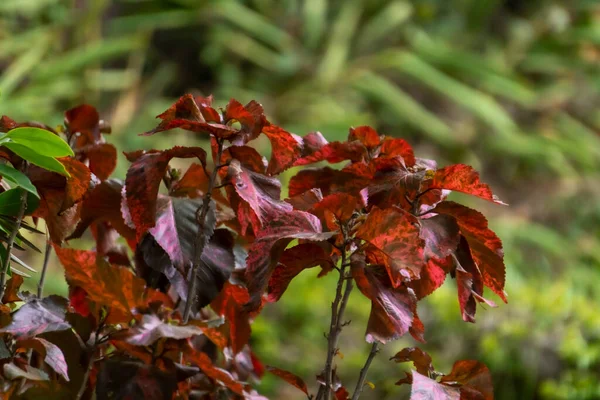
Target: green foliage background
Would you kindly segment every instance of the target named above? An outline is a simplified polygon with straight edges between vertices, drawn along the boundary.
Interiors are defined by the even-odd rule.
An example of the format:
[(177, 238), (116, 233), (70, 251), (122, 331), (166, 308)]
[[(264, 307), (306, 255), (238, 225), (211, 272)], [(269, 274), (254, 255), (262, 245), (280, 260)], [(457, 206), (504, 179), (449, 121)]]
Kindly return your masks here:
[[(475, 358), (487, 363), (493, 373), (497, 399), (600, 399), (600, 242), (600, 4), (595, 0), (245, 0), (2, 0), (0, 8), (0, 112), (16, 119), (61, 123), (63, 110), (82, 102), (96, 105), (113, 127), (112, 141), (124, 150), (166, 146), (191, 140), (177, 134), (149, 139), (135, 135), (155, 125), (154, 117), (185, 92), (213, 93), (219, 105), (234, 97), (243, 102), (254, 99), (262, 103), (273, 121), (300, 135), (319, 129), (330, 141), (346, 136), (348, 127), (371, 123), (385, 134), (407, 138), (420, 156), (438, 159), (441, 164), (463, 162), (475, 166), (510, 208), (500, 208), (478, 202), (505, 243), (509, 304), (479, 312), (476, 325), (462, 323), (452, 281), (420, 305), (428, 342), (423, 348), (433, 354), (437, 369), (448, 373), (454, 359)], [(295, 281), (279, 304), (269, 306), (254, 324), (254, 350), (266, 363), (296, 372), (311, 382), (322, 365), (326, 342), (323, 336), (335, 285), (327, 278), (316, 281), (316, 271), (308, 271)], [(343, 382), (353, 383), (369, 349), (362, 337), (369, 305), (355, 293), (350, 305), (352, 324), (342, 333), (340, 371)], [(369, 373), (375, 389), (367, 389), (364, 397), (375, 399), (401, 398), (408, 393), (392, 384), (403, 375), (403, 368), (385, 359), (413, 341), (407, 339), (387, 345)], [(275, 398), (296, 397), (300, 393), (268, 375), (260, 386), (260, 391)], [(63, 275), (56, 268), (46, 291), (64, 292)], [(127, 165), (122, 158), (118, 173), (123, 175)], [(473, 205), (478, 200), (460, 199)]]

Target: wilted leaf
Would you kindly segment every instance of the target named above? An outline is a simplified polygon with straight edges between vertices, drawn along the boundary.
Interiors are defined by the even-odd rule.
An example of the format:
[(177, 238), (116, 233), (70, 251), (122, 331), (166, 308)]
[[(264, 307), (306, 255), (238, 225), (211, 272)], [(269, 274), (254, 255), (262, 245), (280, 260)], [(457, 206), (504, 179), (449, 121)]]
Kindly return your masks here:
[(308, 391), (307, 387), (305, 383), (301, 378), (294, 374), (288, 371), (283, 370), (272, 366), (267, 366), (267, 371), (277, 376), (285, 381), (291, 385), (294, 386), (303, 392), (308, 395)]
[(430, 376), (434, 371), (434, 369), (430, 355), (419, 348), (415, 347), (405, 348), (403, 349), (392, 357), (390, 359), (398, 363), (407, 362), (411, 361), (419, 374), (426, 376)]
[(44, 362), (49, 365), (52, 369), (63, 377), (67, 381), (69, 381), (68, 368), (62, 350), (56, 345), (42, 338), (38, 337), (36, 338), (26, 339), (18, 342), (16, 346), (26, 348), (33, 348), (44, 358)]
[(132, 344), (142, 346), (147, 346), (151, 345), (158, 340), (162, 338), (184, 339), (196, 335), (202, 334), (202, 330), (195, 326), (190, 325), (186, 326), (182, 326), (166, 323), (157, 316), (152, 314), (146, 314), (138, 324), (132, 331), (132, 335), (126, 341)]
[(440, 383), (451, 385), (461, 384), (461, 400), (494, 400), (492, 380), (489, 369), (482, 363), (475, 360), (462, 360), (454, 363), (452, 370), (449, 374), (442, 377)]
[(27, 338), (36, 336), (42, 333), (70, 329), (70, 325), (65, 319), (67, 300), (59, 296), (53, 295), (40, 300), (35, 298), (30, 300), (22, 306), (13, 314), (11, 323), (0, 331), (11, 334), (18, 338)]

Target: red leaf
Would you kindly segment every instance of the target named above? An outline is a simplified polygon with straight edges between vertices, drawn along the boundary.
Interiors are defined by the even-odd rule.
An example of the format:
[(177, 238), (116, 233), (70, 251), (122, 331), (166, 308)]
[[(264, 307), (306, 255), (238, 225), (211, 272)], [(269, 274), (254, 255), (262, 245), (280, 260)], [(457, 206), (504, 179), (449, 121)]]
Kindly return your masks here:
[(96, 109), (92, 106), (87, 104), (83, 104), (65, 112), (65, 123), (71, 135), (78, 134), (75, 145), (76, 148), (80, 148), (84, 146), (96, 143), (101, 140), (100, 123), (100, 118)]
[(229, 325), (229, 343), (234, 354), (240, 353), (249, 340), (251, 331), (249, 321), (249, 317), (248, 312), (244, 309), (244, 305), (248, 303), (250, 299), (247, 289), (227, 282), (224, 286), (219, 295), (212, 301), (211, 306), (214, 311), (219, 315), (224, 316)]
[(440, 384), (434, 380), (422, 375), (414, 370), (413, 375), (413, 381), (410, 400), (429, 400), (433, 399), (438, 400), (461, 400), (460, 389)]
[(414, 290), (415, 294), (419, 300), (427, 296), (432, 293), (444, 283), (446, 275), (451, 269), (453, 265), (452, 257), (450, 256), (442, 260), (435, 258), (430, 258), (420, 272), (420, 278), (406, 283), (408, 287)]
[(100, 143), (87, 146), (77, 150), (77, 154), (81, 155), (89, 160), (89, 170), (93, 173), (102, 181), (108, 179), (115, 169), (117, 164), (117, 150), (112, 144), (104, 143)]
[(479, 173), (469, 166), (461, 164), (457, 164), (442, 168), (437, 170), (429, 187), (431, 189), (436, 188), (457, 191), (476, 196), (486, 200), (492, 201), (499, 204), (505, 204), (494, 195), (488, 185), (480, 182)]
[(325, 213), (335, 217), (335, 224), (328, 226), (331, 230), (337, 229), (339, 223), (347, 222), (361, 205), (356, 197), (343, 193), (334, 193), (325, 197), (314, 206), (312, 211), (317, 215), (323, 219)]
[(3, 115), (0, 119), (0, 132), (7, 132), (19, 126), (18, 125), (13, 119), (12, 119), (5, 115)]
[(273, 272), (269, 280), (268, 287), (268, 301), (275, 302), (279, 300), (292, 280), (301, 272), (305, 269), (320, 265), (324, 271), (332, 270), (334, 264), (331, 258), (324, 248), (318, 244), (314, 243), (303, 243), (285, 250), (279, 260), (279, 263)]
[(321, 190), (323, 197), (335, 192), (345, 192), (349, 194), (357, 195), (362, 189), (368, 186), (373, 177), (370, 165), (362, 163), (356, 163), (349, 165), (341, 170), (336, 170), (329, 167), (317, 168), (310, 168), (302, 170), (292, 178), (289, 183), (289, 197), (297, 196), (307, 191), (315, 189)]
[(52, 369), (63, 377), (67, 381), (69, 381), (68, 372), (68, 367), (63, 353), (58, 346), (42, 338), (34, 338), (28, 339), (17, 342), (17, 347), (32, 348), (44, 357), (44, 362), (49, 365)]
[(148, 229), (153, 227), (155, 223), (156, 207), (156, 201), (160, 184), (167, 170), (169, 162), (173, 158), (198, 158), (202, 165), (206, 165), (206, 153), (202, 148), (196, 147), (182, 147), (176, 146), (171, 149), (162, 151), (151, 150), (141, 155), (134, 153), (125, 155), (134, 160), (127, 173), (126, 184), (126, 193), (127, 205), (132, 221), (135, 226), (138, 240)]
[(383, 143), (380, 150), (380, 158), (394, 158), (401, 157), (405, 166), (409, 167), (413, 167), (415, 165), (416, 161), (412, 147), (403, 139), (397, 139), (387, 138)]
[(263, 106), (253, 100), (244, 106), (236, 100), (231, 99), (225, 110), (225, 122), (229, 122), (233, 120), (238, 121), (241, 125), (241, 129), (235, 133), (235, 136), (231, 139), (234, 144), (239, 146), (245, 144), (249, 141), (255, 139), (260, 133), (264, 126), (268, 124), (264, 112)]
[(326, 161), (330, 163), (338, 163), (345, 160), (350, 160), (354, 162), (363, 161), (367, 156), (367, 151), (363, 144), (358, 141), (352, 142), (332, 142), (326, 144), (312, 153), (304, 156), (296, 160), (294, 164), (296, 166), (306, 165), (322, 161)]
[(338, 400), (348, 400), (350, 397), (350, 393), (343, 387), (341, 387), (335, 391), (335, 399)]
[(270, 140), (272, 149), (272, 155), (268, 166), (267, 173), (270, 175), (277, 175), (293, 165), (297, 158), (300, 156), (302, 147), (301, 143), (291, 134), (278, 126), (272, 125), (264, 127), (262, 131), (268, 138)]
[(400, 351), (390, 358), (390, 360), (393, 360), (398, 363), (407, 362), (411, 361), (419, 374), (426, 376), (430, 376), (434, 371), (434, 369), (430, 355), (419, 348), (415, 347), (405, 348)]
[(178, 197), (183, 197), (196, 198), (201, 196), (207, 192), (209, 181), (204, 169), (200, 164), (193, 163), (179, 180), (174, 182), (170, 189), (170, 195)]
[(96, 253), (91, 251), (75, 250), (62, 248), (55, 246), (56, 253), (65, 270), (66, 277), (73, 284), (85, 288), (89, 299), (97, 303), (120, 310), (126, 315), (130, 315), (133, 309), (147, 303), (146, 296), (146, 286), (144, 280), (135, 276), (131, 271), (124, 267), (112, 266), (102, 259), (97, 258)]
[[(363, 294), (372, 301), (371, 311), (367, 327), (366, 341), (370, 343), (377, 341), (384, 344), (389, 341), (397, 339), (408, 332), (418, 318), (416, 311), (416, 298), (412, 290), (403, 285), (393, 289), (384, 268), (380, 266), (365, 267), (364, 261), (357, 256), (352, 259), (351, 272), (357, 286)], [(421, 327), (417, 324), (417, 332), (411, 332), (415, 338), (421, 339)]]
[(163, 322), (159, 317), (153, 314), (145, 314), (139, 324), (131, 330), (131, 335), (127, 340), (128, 343), (140, 346), (149, 346), (153, 344), (158, 340), (162, 338), (183, 339), (189, 338), (193, 336), (202, 334), (202, 330), (195, 326), (190, 325), (186, 326), (181, 326)]
[(461, 232), (467, 241), (473, 258), (482, 274), (484, 285), (488, 287), (501, 298), (506, 302), (506, 293), (504, 292), (505, 278), (505, 267), (503, 259), (503, 255), (502, 242), (494, 232), (489, 229), (487, 220), (482, 214), (477, 211), (453, 202), (446, 201), (439, 204), (433, 211), (437, 213), (452, 215), (457, 221)]
[(16, 311), (12, 316), (12, 322), (0, 331), (11, 334), (18, 338), (28, 338), (36, 336), (42, 333), (70, 329), (71, 327), (69, 323), (65, 321), (66, 307), (66, 299), (56, 295), (52, 295), (41, 300), (35, 299), (30, 300)]
[(409, 214), (395, 209), (379, 209), (374, 207), (367, 219), (357, 230), (356, 236), (370, 243), (372, 248), (367, 250), (368, 260), (372, 260), (385, 265), (394, 287), (401, 285), (402, 281), (418, 278), (421, 270), (425, 263), (423, 258), (424, 242), (419, 236), (420, 231), (416, 224), (416, 218)]
[(214, 366), (212, 362), (206, 353), (200, 352), (190, 348), (188, 351), (184, 352), (184, 357), (186, 358), (195, 365), (199, 367), (205, 375), (221, 384), (240, 396), (243, 395), (244, 388), (242, 384), (234, 379), (230, 373)]
[(288, 371), (283, 370), (272, 366), (267, 366), (267, 371), (277, 376), (285, 381), (291, 385), (297, 388), (303, 392), (308, 395), (308, 391), (307, 387), (305, 383), (301, 378), (294, 374)]
[(82, 288), (78, 286), (74, 286), (69, 289), (69, 303), (72, 308), (79, 314), (85, 317), (90, 316), (90, 311), (88, 302), (87, 297), (87, 292)]
[(377, 147), (381, 143), (381, 139), (378, 133), (372, 127), (366, 126), (360, 126), (356, 128), (351, 128), (348, 138), (348, 142), (351, 142), (357, 140), (361, 142), (366, 148), (371, 149)]

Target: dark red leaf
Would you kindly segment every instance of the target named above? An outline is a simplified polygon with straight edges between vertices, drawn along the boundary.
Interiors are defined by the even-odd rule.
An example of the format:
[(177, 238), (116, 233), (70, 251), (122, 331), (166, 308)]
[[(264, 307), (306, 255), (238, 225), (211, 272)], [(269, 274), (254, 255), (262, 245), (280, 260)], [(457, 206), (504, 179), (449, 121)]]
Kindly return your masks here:
[(452, 387), (441, 384), (415, 371), (413, 373), (413, 380), (410, 400), (460, 400), (461, 398), (459, 388)]
[(301, 154), (302, 146), (301, 142), (290, 133), (279, 127), (274, 125), (264, 126), (262, 131), (268, 138), (270, 140), (272, 149), (272, 155), (268, 166), (267, 173), (270, 175), (277, 175), (293, 165), (296, 160)]
[(99, 114), (93, 106), (87, 104), (83, 104), (65, 112), (65, 124), (67, 127), (70, 135), (76, 135), (75, 147), (78, 148), (96, 143), (101, 140), (100, 123), (100, 119)]
[(208, 189), (209, 180), (203, 167), (199, 164), (193, 163), (179, 180), (174, 182), (170, 189), (170, 195), (178, 197), (184, 197), (195, 198), (203, 196)]
[[(416, 297), (412, 290), (403, 285), (396, 288), (393, 288), (384, 268), (380, 266), (373, 266), (365, 267), (364, 261), (358, 256), (354, 256), (352, 260), (351, 271), (357, 286), (363, 294), (372, 301), (371, 311), (367, 327), (366, 341), (370, 343), (377, 341), (384, 344), (389, 341), (397, 339), (410, 330), (413, 336), (421, 341), (421, 327), (418, 322), (415, 326), (414, 321), (419, 319), (416, 313)], [(411, 330), (414, 324), (417, 331)]]
[(297, 196), (307, 191), (315, 189), (321, 190), (323, 197), (338, 191), (356, 195), (364, 188), (368, 186), (374, 176), (369, 165), (362, 163), (354, 163), (340, 170), (336, 170), (329, 167), (303, 169), (290, 179), (289, 186), (289, 197)]
[(335, 391), (335, 399), (338, 400), (348, 400), (350, 397), (350, 393), (343, 387), (341, 387)]
[(136, 362), (114, 359), (110, 359), (102, 362), (98, 373), (96, 385), (96, 400), (131, 399), (162, 400), (172, 398), (177, 388), (177, 381), (174, 373), (167, 373), (154, 366)]
[(328, 143), (314, 152), (296, 160), (294, 164), (295, 166), (299, 166), (311, 164), (322, 161), (326, 161), (330, 163), (338, 163), (347, 160), (357, 162), (365, 160), (367, 156), (367, 151), (363, 144), (358, 141), (352, 142), (334, 142)]
[(268, 125), (262, 105), (253, 100), (244, 106), (236, 100), (231, 99), (225, 110), (225, 122), (237, 121), (241, 124), (241, 129), (235, 133), (234, 137), (230, 138), (233, 143), (238, 146), (246, 144), (249, 141), (254, 139), (258, 136), (265, 125)]
[(308, 395), (308, 391), (307, 387), (305, 383), (301, 378), (294, 374), (288, 371), (283, 370), (272, 366), (267, 366), (267, 371), (277, 376), (285, 381), (291, 385), (297, 388), (303, 392)]
[(127, 206), (133, 223), (135, 227), (138, 239), (150, 228), (154, 227), (156, 214), (156, 201), (160, 184), (167, 170), (169, 162), (173, 158), (197, 158), (204, 166), (206, 163), (206, 153), (202, 148), (196, 147), (181, 147), (177, 146), (168, 150), (160, 151), (153, 150), (146, 152), (141, 155), (137, 154), (131, 154), (127, 157), (134, 160), (127, 173), (126, 184), (126, 192)]
[(147, 314), (142, 317), (137, 326), (132, 329), (131, 335), (127, 340), (128, 343), (140, 346), (149, 346), (153, 344), (158, 340), (162, 338), (183, 339), (202, 334), (202, 330), (194, 325), (182, 326), (176, 325), (164, 322), (157, 316), (153, 314)]
[(419, 236), (420, 231), (417, 225), (415, 217), (405, 212), (395, 209), (379, 209), (374, 207), (366, 220), (358, 229), (356, 236), (370, 243), (371, 249), (367, 248), (368, 261), (374, 260), (385, 265), (391, 280), (395, 287), (399, 286), (403, 281), (418, 278), (425, 263), (423, 258), (424, 242)]
[(69, 303), (71, 307), (75, 310), (75, 312), (83, 316), (87, 316), (90, 315), (90, 311), (88, 302), (87, 293), (84, 289), (78, 286), (74, 286), (69, 289)]
[(434, 212), (438, 213), (451, 215), (457, 220), (461, 233), (467, 240), (473, 259), (481, 271), (484, 285), (488, 287), (501, 298), (506, 302), (506, 293), (504, 292), (505, 278), (505, 267), (503, 259), (503, 255), (502, 242), (498, 237), (488, 226), (487, 220), (482, 214), (477, 211), (453, 202), (446, 201), (437, 205)]
[(135, 242), (135, 230), (127, 225), (121, 212), (122, 193), (123, 189), (123, 183), (115, 179), (109, 179), (94, 187), (89, 193), (81, 205), (81, 218), (75, 230), (66, 240), (81, 237), (87, 228), (94, 223), (109, 222), (118, 233), (129, 241)]
[(19, 125), (14, 120), (5, 115), (3, 115), (0, 119), (0, 132), (7, 132), (17, 127)]
[(457, 164), (442, 168), (437, 170), (429, 186), (430, 189), (436, 188), (457, 191), (472, 195), (500, 204), (505, 204), (496, 196), (492, 192), (488, 185), (480, 182), (479, 173), (471, 167), (463, 164)]
[(430, 258), (420, 272), (420, 278), (406, 283), (411, 289), (413, 289), (418, 299), (422, 299), (432, 293), (444, 283), (446, 275), (451, 269), (453, 265), (453, 261), (451, 256), (449, 256), (444, 259)]
[(36, 299), (31, 299), (14, 313), (10, 325), (0, 330), (0, 332), (10, 333), (18, 338), (28, 338), (36, 336), (42, 333), (70, 329), (71, 327), (65, 320), (67, 300), (59, 296), (53, 295), (40, 300)]
[(249, 321), (249, 316), (243, 305), (248, 303), (250, 299), (247, 289), (227, 282), (217, 297), (211, 302), (211, 308), (219, 315), (224, 316), (229, 326), (229, 346), (231, 346), (233, 353), (236, 354), (243, 350), (244, 346), (248, 343), (251, 331)]
[(108, 179), (115, 169), (117, 164), (117, 151), (114, 145), (106, 143), (100, 143), (83, 147), (77, 151), (77, 154), (89, 160), (89, 170), (93, 173), (102, 181)]
[(305, 269), (320, 265), (324, 271), (332, 270), (334, 264), (329, 254), (325, 251), (324, 247), (316, 243), (303, 243), (285, 250), (279, 260), (279, 263), (273, 272), (269, 280), (268, 287), (268, 301), (274, 302), (279, 300), (292, 280), (301, 272)]

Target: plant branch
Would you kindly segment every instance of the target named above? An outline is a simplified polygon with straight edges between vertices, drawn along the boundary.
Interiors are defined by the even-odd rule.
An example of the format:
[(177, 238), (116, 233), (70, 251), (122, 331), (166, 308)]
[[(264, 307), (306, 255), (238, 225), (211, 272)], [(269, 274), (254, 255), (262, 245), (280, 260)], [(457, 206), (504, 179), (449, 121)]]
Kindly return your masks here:
[(43, 294), (43, 290), (47, 269), (52, 248), (51, 242), (47, 236), (46, 238), (46, 245), (44, 259), (40, 279), (38, 283), (37, 290), (37, 296), (40, 300)]
[(8, 272), (10, 257), (14, 244), (15, 239), (19, 231), (25, 211), (27, 207), (27, 192), (21, 188), (20, 199), (20, 207), (16, 219), (15, 225), (9, 236), (7, 244), (6, 253), (5, 257), (2, 261), (2, 269), (0, 273), (0, 302), (3, 297), (5, 291), (6, 279)]
[(332, 383), (334, 379), (333, 374), (333, 360), (338, 351), (338, 347), (339, 336), (345, 323), (343, 321), (343, 317), (350, 294), (353, 288), (353, 284), (351, 279), (347, 279), (346, 272), (348, 265), (346, 261), (347, 257), (345, 245), (347, 241), (347, 234), (345, 229), (341, 229), (344, 236), (344, 245), (341, 249), (341, 264), (339, 272), (339, 277), (336, 289), (336, 295), (332, 305), (332, 310), (329, 334), (327, 336), (328, 342), (327, 357), (325, 367), (323, 372), (325, 379), (325, 385), (321, 385), (317, 394), (316, 400), (324, 399), (329, 400), (332, 389)]
[(100, 333), (104, 327), (105, 322), (108, 316), (108, 312), (102, 319), (99, 323), (98, 327), (95, 332), (94, 343), (91, 347), (90, 352), (90, 356), (86, 370), (84, 375), (83, 380), (76, 397), (75, 400), (81, 400), (85, 392), (89, 378), (95, 362), (95, 353), (98, 346), (101, 342)]
[(353, 395), (351, 400), (358, 400), (362, 392), (365, 383), (368, 370), (375, 356), (379, 350), (378, 348), (379, 344), (378, 342), (374, 342), (368, 357), (360, 373), (358, 381)]
[(220, 162), (223, 151), (223, 139), (217, 139), (218, 148), (216, 157), (214, 161), (215, 165), (209, 179), (207, 191), (204, 196), (202, 205), (198, 209), (196, 213), (196, 218), (198, 225), (198, 230), (196, 235), (193, 264), (190, 279), (188, 283), (188, 294), (183, 316), (183, 322), (187, 324), (191, 312), (192, 306), (195, 301), (196, 295), (196, 278), (201, 261), (201, 257), (208, 239), (205, 234), (204, 224), (209, 211), (212, 194), (216, 182), (218, 171), (221, 167)]

